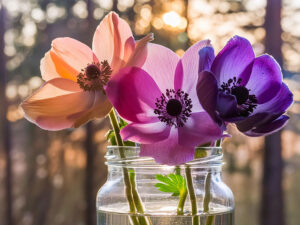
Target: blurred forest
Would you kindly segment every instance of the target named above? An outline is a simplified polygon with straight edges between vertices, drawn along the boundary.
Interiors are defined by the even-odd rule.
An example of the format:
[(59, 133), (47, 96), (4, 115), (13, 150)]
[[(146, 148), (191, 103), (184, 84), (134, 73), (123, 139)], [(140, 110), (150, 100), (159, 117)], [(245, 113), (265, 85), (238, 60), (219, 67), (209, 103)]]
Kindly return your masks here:
[(137, 39), (152, 31), (155, 34), (155, 43), (162, 44), (174, 50), (178, 55), (182, 55), (189, 46), (199, 40), (209, 38), (218, 52), (225, 45), (229, 38), (236, 34), (248, 38), (252, 44), (257, 55), (267, 52), (273, 55), (283, 67), (284, 79), (294, 93), (295, 103), (289, 110), (290, 121), (284, 130), (267, 138), (248, 138), (238, 133), (234, 127), (229, 128), (234, 137), (227, 140), (223, 144), (225, 156), (224, 180), (234, 191), (236, 202), (236, 225), (300, 225), (300, 120), (300, 0), (85, 0), (0, 0), (0, 185), (0, 225), (96, 225), (95, 204), (96, 192), (106, 180), (106, 167), (103, 162), (106, 149), (105, 134), (109, 126), (108, 119), (94, 121), (79, 129), (54, 132), (44, 131), (25, 120), (19, 107), (19, 103), (42, 84), (39, 67), (40, 60), (50, 48), (51, 40), (57, 37), (70, 36), (90, 45), (94, 30), (106, 13), (113, 10), (128, 21)]

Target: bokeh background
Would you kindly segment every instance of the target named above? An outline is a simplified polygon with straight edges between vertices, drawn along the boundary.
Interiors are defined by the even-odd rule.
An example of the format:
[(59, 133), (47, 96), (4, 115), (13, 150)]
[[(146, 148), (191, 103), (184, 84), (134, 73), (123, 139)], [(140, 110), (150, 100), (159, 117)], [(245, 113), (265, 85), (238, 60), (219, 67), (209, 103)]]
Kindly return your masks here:
[(248, 38), (252, 44), (257, 55), (267, 52), (273, 55), (283, 67), (284, 79), (294, 93), (295, 103), (289, 110), (290, 122), (283, 131), (267, 138), (248, 138), (238, 133), (234, 127), (229, 127), (233, 137), (224, 142), (225, 161), (224, 176), (225, 181), (234, 191), (236, 202), (236, 225), (300, 225), (300, 219), (300, 101), (300, 0), (134, 0), (15, 0), (0, 0), (0, 145), (0, 225), (95, 225), (95, 197), (97, 191), (105, 181), (107, 171), (104, 161), (106, 146), (105, 134), (109, 127), (108, 119), (94, 121), (78, 129), (55, 132), (44, 131), (25, 120), (19, 107), (19, 103), (43, 83), (40, 76), (39, 61), (50, 48), (51, 42), (55, 37), (70, 36), (90, 45), (94, 30), (106, 13), (113, 10), (128, 21), (137, 39), (152, 31), (155, 35), (155, 43), (162, 44), (174, 50), (178, 55), (182, 55), (189, 46), (199, 40), (209, 38), (218, 52), (229, 38), (236, 34)]

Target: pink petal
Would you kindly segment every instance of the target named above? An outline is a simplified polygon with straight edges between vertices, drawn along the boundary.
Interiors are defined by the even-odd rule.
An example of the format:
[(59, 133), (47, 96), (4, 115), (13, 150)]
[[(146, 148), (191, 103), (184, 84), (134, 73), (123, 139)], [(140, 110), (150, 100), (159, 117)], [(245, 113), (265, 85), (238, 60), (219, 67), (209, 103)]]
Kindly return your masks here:
[(183, 72), (183, 67), (182, 60), (180, 59), (176, 67), (175, 74), (174, 86), (175, 90), (182, 89), (183, 77), (184, 77)]
[(81, 71), (83, 69), (89, 64), (94, 62), (96, 63), (99, 61), (92, 51), (88, 46), (74, 39), (65, 37), (66, 38), (57, 38), (52, 41), (52, 47), (49, 52), (46, 53), (44, 58), (41, 61), (41, 66), (40, 66), (43, 79), (47, 81), (52, 79), (56, 77), (60, 77), (69, 79), (75, 81), (77, 80), (77, 76)]
[(179, 127), (178, 130), (178, 143), (183, 146), (195, 146), (215, 141), (218, 139), (222, 138), (222, 133), (223, 133), (221, 129), (211, 118), (206, 112), (199, 112), (197, 113), (192, 113), (191, 115), (183, 127)]
[(166, 89), (174, 89), (174, 76), (177, 64), (179, 60), (179, 58), (174, 52), (167, 48), (160, 45), (150, 43), (148, 44), (147, 53), (147, 59), (142, 67), (154, 80), (160, 89), (162, 93), (166, 93)]
[(100, 61), (107, 60), (111, 66), (115, 74), (127, 61), (128, 61), (134, 51), (135, 45), (131, 30), (127, 22), (119, 17), (116, 13), (110, 12), (101, 22), (97, 28), (94, 35), (93, 40), (93, 50), (99, 59)]
[(139, 143), (148, 144), (154, 143), (165, 139), (169, 136), (170, 130), (170, 126), (167, 126), (166, 124), (159, 121), (159, 122), (150, 123), (142, 124), (133, 123), (126, 126), (121, 130), (121, 133), (123, 140), (128, 140)]
[(67, 79), (61, 78), (56, 78), (47, 82), (31, 96), (22, 103), (21, 106), (25, 113), (26, 118), (39, 126), (44, 129), (53, 130), (58, 130), (73, 127), (73, 125), (76, 121), (82, 115), (93, 106), (95, 96), (95, 92), (85, 92), (80, 89), (77, 83)]
[(112, 106), (109, 100), (105, 94), (101, 91), (96, 91), (95, 94), (94, 102), (92, 107), (78, 118), (77, 118), (75, 124), (74, 122), (74, 127), (76, 128), (84, 124), (93, 119), (98, 118), (102, 118), (104, 117), (111, 111), (112, 107)]
[(154, 114), (155, 105), (156, 99), (160, 97), (161, 93), (157, 85), (150, 75), (142, 69), (135, 67), (129, 67), (121, 70), (116, 75), (112, 77), (107, 85), (106, 89), (106, 93), (111, 102), (118, 112), (120, 116), (129, 121), (138, 123), (153, 122), (154, 120), (158, 121), (157, 115)]
[[(55, 65), (50, 55), (50, 51), (49, 50), (41, 60), (40, 63), (40, 69), (42, 77), (45, 81), (48, 81), (55, 78), (61, 78), (61, 77), (58, 73), (56, 69)], [(73, 81), (73, 76), (72, 79)], [(74, 73), (73, 71), (72, 73)]]
[(150, 33), (140, 40), (136, 42), (135, 47), (135, 49), (129, 60), (126, 65), (127, 66), (133, 66), (142, 67), (147, 57), (147, 44), (148, 42), (153, 40), (153, 35), (154, 34)]
[(196, 87), (198, 79), (199, 59), (199, 51), (203, 48), (211, 45), (209, 40), (203, 40), (205, 41), (200, 41), (195, 44), (188, 49), (183, 56), (181, 60), (182, 62), (182, 67), (183, 73), (177, 73), (176, 72), (175, 81), (180, 81), (181, 79), (181, 86), (179, 83), (175, 86), (179, 87), (184, 91), (188, 93), (193, 102), (193, 111), (196, 112), (203, 111), (203, 109), (200, 104), (198, 100), (197, 102), (198, 97), (197, 96)]
[(156, 143), (150, 144), (143, 144), (141, 145), (141, 149), (140, 156), (144, 156), (153, 157), (157, 163), (162, 164), (173, 165), (177, 165), (190, 161), (194, 158), (194, 154), (195, 148), (190, 146), (183, 146), (178, 144), (178, 136), (177, 129), (173, 128), (171, 130), (170, 136), (166, 139), (162, 141)]
[[(194, 89), (195, 89), (198, 78), (199, 60), (199, 51), (203, 48), (209, 46), (211, 46), (209, 40), (203, 40), (205, 41), (200, 41), (193, 45), (188, 49), (187, 50), (182, 57), (183, 73), (182, 84), (181, 86), (184, 91), (189, 92)], [(174, 78), (177, 79), (179, 78)]]

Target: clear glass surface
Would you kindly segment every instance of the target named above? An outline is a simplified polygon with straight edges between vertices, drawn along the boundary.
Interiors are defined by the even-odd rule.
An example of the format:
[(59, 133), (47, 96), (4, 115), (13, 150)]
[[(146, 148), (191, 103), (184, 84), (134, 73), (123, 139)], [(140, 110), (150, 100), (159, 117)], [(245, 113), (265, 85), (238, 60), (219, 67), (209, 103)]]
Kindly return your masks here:
[[(183, 215), (177, 215), (177, 207), (179, 200), (179, 196), (172, 196), (172, 194), (159, 191), (154, 185), (159, 182), (155, 177), (157, 174), (166, 175), (175, 172), (175, 166), (158, 165), (152, 158), (146, 157), (139, 157), (139, 147), (122, 147), (125, 153), (126, 159), (121, 159), (118, 146), (109, 146), (106, 156), (108, 169), (108, 176), (107, 181), (99, 191), (97, 195), (97, 217), (98, 225), (131, 225), (130, 216), (147, 216), (150, 218), (152, 225), (176, 224), (181, 225), (193, 225), (192, 220), (193, 216), (191, 208), (191, 203), (188, 194), (184, 206)], [(200, 219), (200, 225), (205, 224), (208, 217), (213, 216), (213, 221), (212, 225), (233, 225), (234, 201), (232, 192), (228, 186), (223, 182), (221, 177), (222, 161), (222, 149), (218, 147), (209, 147), (198, 149), (201, 157), (185, 164), (179, 166), (181, 175), (185, 177), (185, 172), (187, 165), (190, 169), (197, 202), (197, 215)], [(129, 205), (126, 196), (123, 176), (124, 168), (128, 170), (134, 170), (136, 187), (144, 207), (144, 214), (137, 214), (130, 213)], [(205, 182), (208, 174), (211, 174), (211, 181), (209, 187), (210, 196), (209, 207), (209, 212), (205, 212), (203, 207), (205, 192)]]

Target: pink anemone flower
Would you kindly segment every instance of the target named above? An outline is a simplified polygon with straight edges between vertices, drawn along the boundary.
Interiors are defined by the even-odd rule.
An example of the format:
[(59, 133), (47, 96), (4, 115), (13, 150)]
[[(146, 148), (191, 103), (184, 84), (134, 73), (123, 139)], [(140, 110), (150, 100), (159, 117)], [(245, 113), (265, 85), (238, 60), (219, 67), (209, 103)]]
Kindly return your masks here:
[(41, 62), (40, 66), (42, 77), (45, 81), (44, 85), (23, 102), (21, 105), (27, 119), (44, 129), (51, 130), (59, 130), (79, 126), (94, 118), (101, 118), (108, 114), (112, 107), (104, 92), (104, 87), (110, 78), (123, 67), (128, 66), (141, 66), (144, 62), (146, 58), (145, 46), (148, 41), (152, 40), (152, 35), (148, 35), (141, 40), (135, 43), (131, 30), (127, 22), (120, 18), (117, 14), (112, 12), (107, 15), (98, 26), (94, 34), (93, 41), (91, 49), (86, 45), (74, 39), (66, 37), (53, 40), (51, 48), (45, 55)]
[(196, 88), (198, 77), (198, 68), (201, 61), (198, 54), (199, 50), (206, 46), (210, 45), (210, 41), (201, 41), (189, 48), (185, 53), (181, 59), (171, 50), (162, 46), (154, 44), (148, 44), (147, 55), (147, 60), (143, 66), (143, 69), (135, 67), (125, 68), (119, 71), (108, 83), (106, 87), (106, 92), (108, 97), (122, 118), (130, 123), (120, 131), (123, 139), (141, 143), (141, 150), (140, 155), (153, 157), (158, 163), (172, 165), (184, 163), (193, 159), (194, 155), (195, 147), (204, 143), (211, 142), (223, 137), (223, 130), (213, 121), (200, 104), (197, 95)]

